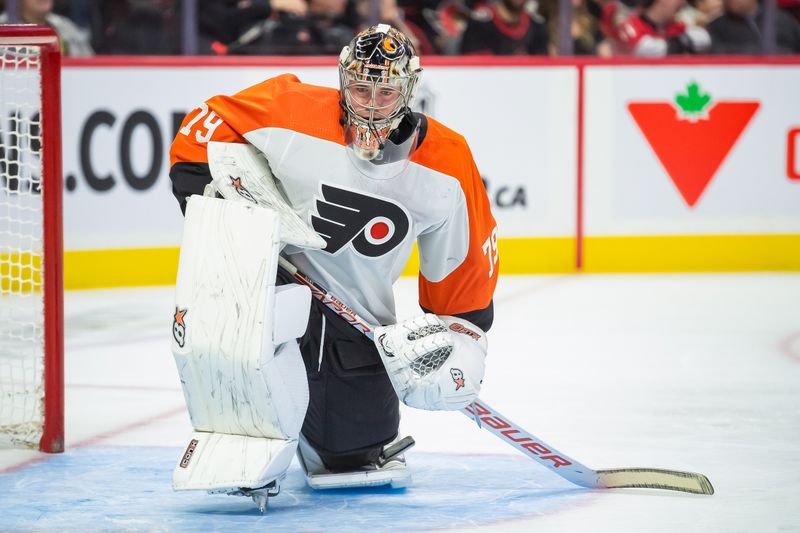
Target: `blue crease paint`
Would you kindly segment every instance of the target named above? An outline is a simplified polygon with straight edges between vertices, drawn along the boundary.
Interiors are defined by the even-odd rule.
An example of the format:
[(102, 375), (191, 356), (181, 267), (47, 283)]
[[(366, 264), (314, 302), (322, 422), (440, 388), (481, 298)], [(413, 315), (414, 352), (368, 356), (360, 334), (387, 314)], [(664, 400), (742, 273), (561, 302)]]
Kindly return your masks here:
[(411, 453), (407, 456), (413, 475), (414, 483), (406, 489), (379, 488), (314, 491), (306, 486), (302, 472), (296, 464), (291, 467), (279, 495), (271, 499), (266, 513), (261, 515), (251, 500), (241, 497), (208, 494), (202, 491), (173, 492), (171, 488), (171, 472), (182, 451), (178, 448), (132, 447), (89, 447), (72, 450), (0, 477), (0, 531), (161, 532), (190, 531), (194, 532), (291, 531), (416, 531), (473, 526), (551, 513), (586, 500), (591, 493), (577, 488), (522, 457), (507, 455), (462, 455)]

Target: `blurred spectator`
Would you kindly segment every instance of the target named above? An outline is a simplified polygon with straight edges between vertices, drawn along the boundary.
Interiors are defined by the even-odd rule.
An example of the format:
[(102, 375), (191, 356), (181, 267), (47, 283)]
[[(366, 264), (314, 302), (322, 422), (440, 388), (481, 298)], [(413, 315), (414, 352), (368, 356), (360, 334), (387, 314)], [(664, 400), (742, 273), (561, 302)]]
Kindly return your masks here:
[(710, 21), (716, 18), (722, 14), (723, 10), (722, 0), (688, 0), (688, 5), (681, 9), (676, 18), (688, 26), (699, 26), (706, 27)]
[[(62, 54), (66, 56), (88, 56), (94, 53), (90, 44), (87, 32), (82, 30), (66, 17), (53, 13), (53, 0), (19, 0), (18, 5), (18, 11), (20, 22), (30, 24), (48, 25), (58, 34), (61, 44)], [(4, 11), (0, 16), (0, 24), (7, 24), (9, 20), (8, 16)]]
[(311, 40), (306, 18), (308, 7), (306, 0), (199, 0), (199, 48), (202, 53), (220, 52), (243, 54), (255, 54), (270, 53), (268, 49), (274, 49), (273, 54), (295, 46), (304, 50)]
[(540, 55), (548, 55), (548, 31), (544, 20), (533, 9), (533, 4), (527, 0), (500, 0), (477, 6), (473, 11), (462, 36), (460, 49), (462, 54), (525, 55), (531, 54)]
[[(597, 55), (608, 58), (612, 53), (611, 46), (600, 29), (598, 20), (590, 12), (586, 0), (572, 0), (573, 14), (571, 28), (571, 33), (573, 40), (573, 55)], [(560, 22), (559, 11), (559, 0), (540, 0), (539, 11), (547, 22), (550, 40), (549, 49), (551, 55), (558, 55), (559, 26)]]
[(213, 49), (216, 53), (274, 55), (337, 55), (350, 40), (360, 20), (353, 0), (262, 0), (258, 2), (249, 0), (207, 0), (204, 5), (211, 8), (202, 13), (201, 23), (204, 39), (201, 43), (201, 50)]
[(75, 24), (81, 28), (88, 31), (90, 27), (91, 13), (91, 4), (95, 4), (95, 0), (55, 0), (54, 5), (53, 12), (67, 17)]
[(180, 24), (174, 1), (170, 0), (96, 0), (92, 23), (92, 37), (95, 49), (101, 54), (146, 55), (177, 54), (181, 52), (180, 43)]
[(362, 20), (357, 11), (355, 0), (309, 0), (308, 9), (312, 32), (318, 48), (318, 53), (330, 55), (338, 55), (343, 47), (349, 43), (356, 31), (361, 26)]
[(406, 27), (413, 33), (419, 44), (417, 48), (418, 53), (425, 55), (438, 54), (455, 55), (460, 53), (460, 44), (462, 35), (471, 16), (472, 8), (477, 4), (476, 0), (398, 0), (398, 4), (403, 11)]
[(216, 41), (227, 45), (238, 38), (253, 26), (262, 22), (269, 16), (272, 11), (268, 0), (256, 1), (224, 0), (198, 0), (199, 42), (198, 46), (202, 54), (211, 51), (211, 44)]
[[(708, 30), (712, 39), (712, 45), (711, 52), (715, 54), (763, 54), (760, 29), (763, 21), (763, 11), (759, 5), (758, 0), (723, 0), (724, 14), (709, 23)], [(776, 54), (795, 54), (800, 53), (800, 23), (784, 11), (777, 9), (775, 14), (776, 36)]]
[(603, 8), (601, 27), (612, 43), (615, 54), (656, 57), (675, 54), (702, 53), (709, 49), (710, 39), (706, 30), (697, 26), (689, 26), (677, 20), (676, 15), (684, 6), (686, 0), (644, 0), (639, 8), (630, 9), (619, 1), (606, 4)]
[(800, 0), (778, 0), (778, 6), (796, 19), (800, 22)]
[(414, 31), (406, 25), (402, 11), (398, 6), (397, 0), (379, 0), (379, 5), (378, 20), (374, 22), (373, 5), (373, 0), (357, 0), (357, 8), (361, 23), (360, 29), (365, 29), (376, 23), (386, 23), (396, 28), (405, 34), (413, 44), (418, 53), (420, 53), (420, 43), (419, 39)]
[(441, 41), (448, 36), (441, 23), (439, 10), (441, 4), (448, 3), (441, 0), (398, 0), (397, 4), (402, 13), (406, 26), (417, 41), (417, 54), (428, 55), (442, 53)]

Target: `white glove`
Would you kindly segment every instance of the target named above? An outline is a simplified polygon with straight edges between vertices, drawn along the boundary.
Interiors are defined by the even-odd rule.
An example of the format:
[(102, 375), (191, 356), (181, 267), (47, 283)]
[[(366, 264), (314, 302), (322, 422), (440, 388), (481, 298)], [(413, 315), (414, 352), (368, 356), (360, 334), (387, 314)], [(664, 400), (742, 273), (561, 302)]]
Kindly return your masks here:
[(487, 350), (486, 334), (478, 327), (466, 320), (454, 317), (426, 314), (398, 324), (376, 328), (375, 343), (397, 395), (407, 406), (429, 410), (457, 410), (467, 406), (477, 399), (485, 370), (485, 358)]

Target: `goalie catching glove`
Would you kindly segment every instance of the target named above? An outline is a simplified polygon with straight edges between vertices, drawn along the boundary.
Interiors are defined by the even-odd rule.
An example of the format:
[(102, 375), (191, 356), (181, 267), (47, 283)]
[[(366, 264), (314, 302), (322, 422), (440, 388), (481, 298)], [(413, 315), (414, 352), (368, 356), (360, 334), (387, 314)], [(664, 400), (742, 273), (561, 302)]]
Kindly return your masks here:
[(485, 358), (487, 350), (486, 333), (470, 322), (456, 317), (426, 314), (401, 323), (376, 328), (375, 343), (393, 386), (400, 400), (410, 407), (429, 410), (456, 410), (464, 408), (477, 399), (485, 370)]

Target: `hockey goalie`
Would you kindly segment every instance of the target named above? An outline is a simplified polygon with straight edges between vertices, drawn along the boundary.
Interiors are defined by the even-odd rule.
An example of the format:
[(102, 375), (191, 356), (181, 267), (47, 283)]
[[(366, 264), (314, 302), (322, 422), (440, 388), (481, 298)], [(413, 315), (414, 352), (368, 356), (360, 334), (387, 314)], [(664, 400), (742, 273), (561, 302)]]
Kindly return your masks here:
[[(358, 34), (339, 54), (339, 90), (306, 84), (290, 73), (269, 79), (234, 95), (212, 97), (187, 115), (171, 147), (171, 181), (185, 221), (176, 294), (172, 347), (194, 431), (173, 473), (173, 487), (252, 496), (263, 509), (268, 495), (275, 494), (295, 454), (312, 489), (384, 485), (405, 486), (410, 480), (404, 452), (413, 441), (398, 434), (400, 400), (411, 407), (430, 410), (460, 410), (476, 399), (484, 376), (487, 332), (493, 321), (492, 299), (498, 275), (497, 229), (480, 176), (464, 138), (433, 119), (409, 109), (421, 77), (420, 61), (408, 39), (394, 28), (380, 24)], [(278, 264), (281, 258), (323, 285), (377, 329), (374, 342), (361, 335), (336, 312), (317, 301)], [(419, 253), (419, 317), (397, 323), (392, 288), (417, 242)]]

